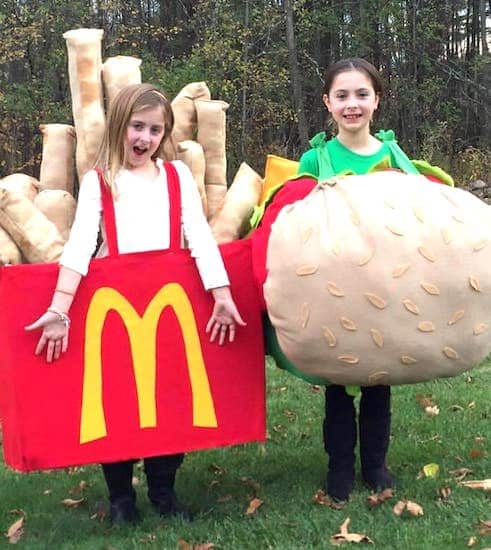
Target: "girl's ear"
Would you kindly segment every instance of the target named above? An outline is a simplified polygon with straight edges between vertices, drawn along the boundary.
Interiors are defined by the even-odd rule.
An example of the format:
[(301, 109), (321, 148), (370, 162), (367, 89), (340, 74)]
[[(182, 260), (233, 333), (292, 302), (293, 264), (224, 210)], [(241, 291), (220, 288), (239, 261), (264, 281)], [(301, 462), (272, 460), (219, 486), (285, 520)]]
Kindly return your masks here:
[(376, 95), (375, 106), (374, 110), (377, 110), (379, 105), (380, 96), (377, 92)]
[(322, 100), (324, 104), (330, 113), (331, 110), (330, 107), (329, 98), (327, 94), (325, 94), (322, 96)]

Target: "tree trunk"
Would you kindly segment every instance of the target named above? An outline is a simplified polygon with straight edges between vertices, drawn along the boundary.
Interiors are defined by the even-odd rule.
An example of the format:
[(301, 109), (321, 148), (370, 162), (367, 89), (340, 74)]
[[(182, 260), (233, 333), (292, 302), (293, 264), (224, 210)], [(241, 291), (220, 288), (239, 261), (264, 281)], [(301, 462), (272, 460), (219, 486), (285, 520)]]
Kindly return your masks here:
[(298, 118), (299, 135), (301, 144), (305, 150), (308, 146), (308, 128), (303, 103), (302, 83), (301, 84), (294, 30), (292, 1), (288, 0), (284, 0), (284, 7), (286, 18), (286, 31), (287, 45), (289, 54), (290, 68), (294, 100), (294, 105)]

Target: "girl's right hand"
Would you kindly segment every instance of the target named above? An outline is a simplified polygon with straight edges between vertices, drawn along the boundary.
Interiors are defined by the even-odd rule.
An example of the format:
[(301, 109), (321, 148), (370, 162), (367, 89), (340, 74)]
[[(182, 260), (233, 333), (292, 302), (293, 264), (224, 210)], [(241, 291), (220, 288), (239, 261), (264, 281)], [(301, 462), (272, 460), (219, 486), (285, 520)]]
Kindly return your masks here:
[(61, 354), (67, 351), (68, 345), (68, 340), (69, 328), (68, 324), (61, 320), (59, 314), (49, 311), (47, 311), (33, 323), (25, 327), (26, 332), (42, 328), (42, 333), (35, 350), (36, 355), (41, 354), (46, 346), (46, 359), (48, 363), (59, 358)]

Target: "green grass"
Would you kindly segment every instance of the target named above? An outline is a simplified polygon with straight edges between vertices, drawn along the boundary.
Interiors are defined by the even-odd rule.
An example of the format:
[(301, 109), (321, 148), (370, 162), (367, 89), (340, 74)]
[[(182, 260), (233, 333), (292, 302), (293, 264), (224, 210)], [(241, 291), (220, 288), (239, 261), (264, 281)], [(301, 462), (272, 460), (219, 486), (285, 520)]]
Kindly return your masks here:
[[(267, 367), (268, 426), (269, 440), (264, 444), (252, 444), (188, 455), (178, 475), (177, 488), (180, 498), (195, 512), (196, 520), (189, 524), (176, 520), (161, 521), (151, 510), (145, 495), (144, 477), (140, 466), (134, 471), (142, 483), (137, 486), (138, 503), (145, 520), (137, 527), (117, 528), (92, 517), (100, 502), (105, 503), (105, 487), (98, 467), (24, 475), (0, 467), (0, 527), (4, 533), (18, 517), (12, 510), (21, 508), (25, 513), (25, 531), (17, 546), (23, 549), (90, 549), (177, 548), (179, 538), (191, 543), (213, 542), (218, 549), (288, 549), (331, 548), (330, 539), (347, 516), (351, 518), (350, 531), (368, 534), (377, 549), (406, 550), (449, 550), (466, 548), (470, 536), (477, 537), (476, 549), (491, 548), (491, 538), (479, 534), (478, 521), (491, 519), (490, 493), (459, 486), (449, 471), (465, 467), (473, 469), (468, 479), (491, 478), (489, 444), (491, 437), (491, 362), (487, 361), (469, 373), (456, 378), (411, 386), (393, 388), (393, 421), (389, 463), (398, 481), (395, 498), (376, 509), (369, 509), (366, 504), (367, 491), (358, 480), (349, 503), (343, 510), (334, 510), (314, 503), (312, 498), (316, 490), (323, 487), (327, 461), (322, 446), (323, 395), (321, 391), (271, 366)], [(425, 516), (416, 518), (396, 517), (391, 510), (397, 499), (411, 499), (423, 507)], [(82, 492), (87, 501), (77, 509), (65, 509), (61, 503), (63, 499), (81, 497), (70, 493), (82, 480), (88, 484)], [(426, 415), (417, 400), (418, 394), (430, 394), (441, 414), (431, 417)], [(440, 470), (438, 478), (418, 478), (418, 474), (426, 463), (438, 463)], [(245, 516), (249, 501), (254, 495), (265, 502), (253, 515)], [(438, 503), (438, 489), (449, 486), (452, 494), (446, 504)]]

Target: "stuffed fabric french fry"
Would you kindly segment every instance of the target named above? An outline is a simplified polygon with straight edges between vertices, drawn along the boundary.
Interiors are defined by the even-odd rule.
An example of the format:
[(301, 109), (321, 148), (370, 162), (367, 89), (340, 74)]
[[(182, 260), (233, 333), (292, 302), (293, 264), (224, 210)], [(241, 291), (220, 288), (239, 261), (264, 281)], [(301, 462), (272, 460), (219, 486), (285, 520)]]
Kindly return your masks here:
[(205, 160), (202, 146), (198, 143), (191, 140), (181, 142), (177, 144), (177, 159), (183, 161), (189, 168), (197, 185), (198, 190), (202, 203), (203, 211), (207, 216), (207, 200), (204, 181), (205, 169)]
[(13, 264), (17, 264), (22, 263), (22, 257), (21, 253), (19, 249), (13, 240), (7, 232), (0, 226), (0, 265)]
[(101, 74), (102, 63), (101, 56), (101, 45), (103, 30), (99, 29), (77, 29), (66, 32), (62, 35), (66, 39), (68, 54), (68, 65), (74, 123), (77, 137), (76, 154), (76, 163), (79, 182), (85, 173), (92, 168), (102, 139), (105, 123), (105, 116), (103, 106), (103, 96)]
[(272, 226), (268, 244), (266, 265), (268, 273), (264, 289), (268, 312), (282, 351), (301, 372), (340, 384), (403, 384), (457, 375), (484, 358), (491, 350), (491, 207), (466, 191), (430, 182), (423, 177), (392, 172), (379, 172), (371, 175), (336, 177), (318, 186), (305, 198), (283, 208)]
[(70, 229), (73, 222), (76, 208), (76, 202), (73, 196), (67, 191), (46, 189), (40, 192), (34, 200), (34, 204), (56, 227), (64, 240), (68, 240)]
[(121, 89), (128, 85), (141, 83), (141, 72), (140, 67), (141, 63), (141, 59), (129, 56), (118, 55), (107, 59), (102, 66), (102, 76), (106, 95), (107, 105), (109, 105), (113, 99)]
[(0, 188), (21, 193), (30, 200), (33, 201), (38, 192), (40, 185), (39, 181), (35, 177), (20, 173), (15, 173), (0, 179)]
[(216, 240), (219, 244), (229, 242), (237, 239), (244, 235), (250, 228), (249, 221), (253, 210), (258, 201), (261, 194), (263, 179), (253, 169), (243, 162), (240, 166), (229, 189), (226, 194), (221, 205), (211, 223), (212, 232)]
[(197, 120), (196, 107), (193, 101), (203, 99), (208, 101), (211, 97), (210, 92), (205, 82), (193, 82), (183, 87), (181, 91), (176, 96), (171, 103), (172, 108), (175, 120), (172, 136), (175, 143), (188, 140), (194, 140), (197, 128)]
[(42, 158), (40, 170), (40, 189), (58, 189), (73, 194), (74, 184), (74, 164), (76, 143), (75, 136), (75, 130), (73, 126), (64, 124), (42, 124), (39, 126), (43, 139)]
[(61, 257), (64, 241), (56, 227), (27, 197), (18, 192), (0, 189), (0, 226), (9, 233), (27, 261), (31, 263), (55, 262)]
[(226, 170), (227, 166), (226, 159), (226, 111), (229, 106), (227, 103), (219, 100), (195, 100), (197, 114), (198, 128), (197, 141), (202, 145), (205, 157), (206, 166), (205, 173), (205, 184), (208, 206), (208, 218), (211, 220), (218, 209), (227, 190)]

